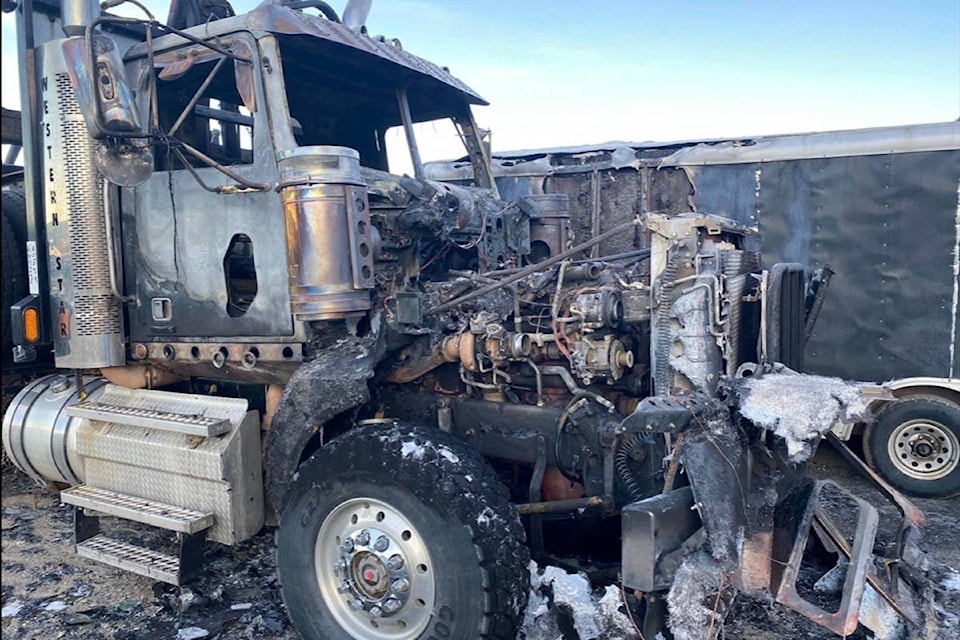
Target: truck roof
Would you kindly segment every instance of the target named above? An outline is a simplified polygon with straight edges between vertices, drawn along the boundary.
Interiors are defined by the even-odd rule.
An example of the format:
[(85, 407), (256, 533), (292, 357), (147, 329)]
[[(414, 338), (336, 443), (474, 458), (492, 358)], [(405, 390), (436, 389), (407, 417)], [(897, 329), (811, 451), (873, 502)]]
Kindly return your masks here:
[[(405, 51), (397, 40), (369, 36), (327, 19), (283, 6), (264, 3), (249, 12), (186, 29), (188, 33), (204, 39), (244, 30), (251, 31), (257, 38), (269, 34), (281, 36), (281, 43), (294, 37), (298, 39), (312, 38), (323, 52), (335, 57), (337, 65), (347, 65), (375, 82), (388, 83), (397, 87), (415, 84), (426, 89), (448, 93), (451, 89), (460, 95), (468, 104), (487, 105), (487, 101), (443, 67)], [(160, 51), (184, 40), (178, 35), (170, 34), (153, 40), (155, 49)], [(137, 57), (146, 54), (146, 43), (140, 43), (127, 52), (126, 58)], [(311, 62), (319, 69), (330, 65), (322, 59)]]

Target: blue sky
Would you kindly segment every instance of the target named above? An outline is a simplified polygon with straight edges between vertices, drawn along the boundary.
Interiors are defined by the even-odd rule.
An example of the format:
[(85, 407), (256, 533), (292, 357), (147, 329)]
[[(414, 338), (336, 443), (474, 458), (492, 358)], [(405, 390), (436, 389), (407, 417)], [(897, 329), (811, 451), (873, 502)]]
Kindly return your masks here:
[[(494, 148), (500, 150), (623, 140), (669, 140), (851, 128), (953, 120), (960, 116), (960, 4), (955, 0), (840, 0), (711, 2), (687, 0), (652, 2), (636, 0), (375, 0), (367, 23), (371, 33), (400, 38), (407, 50), (446, 66), (493, 104), (477, 110), (479, 125), (492, 129)], [(3, 106), (18, 104), (10, 73), (16, 69), (11, 16), (3, 16)], [(444, 155), (452, 135), (440, 129), (433, 131), (442, 141), (427, 144), (426, 157)], [(166, 15), (165, 3), (151, 0), (146, 3), (161, 17)], [(257, 0), (233, 0), (238, 12), (254, 7)], [(330, 1), (339, 11), (346, 0)]]

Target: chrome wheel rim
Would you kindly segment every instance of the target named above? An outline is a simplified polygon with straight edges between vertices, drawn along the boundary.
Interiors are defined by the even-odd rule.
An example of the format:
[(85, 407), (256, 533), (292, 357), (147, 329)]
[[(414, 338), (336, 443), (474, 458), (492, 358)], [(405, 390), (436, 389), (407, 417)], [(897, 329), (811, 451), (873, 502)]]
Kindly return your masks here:
[(412, 640), (420, 636), (429, 624), (435, 597), (434, 570), (426, 544), (418, 531), (401, 512), (385, 502), (370, 498), (355, 498), (340, 504), (324, 519), (317, 537), (314, 555), (316, 573), (321, 593), (327, 607), (340, 626), (350, 635), (358, 640), (371, 638), (381, 640)]
[(899, 471), (911, 478), (927, 481), (940, 479), (948, 475), (956, 469), (960, 460), (960, 443), (954, 433), (939, 422), (928, 419), (915, 419), (903, 423), (895, 429), (888, 441), (888, 453)]

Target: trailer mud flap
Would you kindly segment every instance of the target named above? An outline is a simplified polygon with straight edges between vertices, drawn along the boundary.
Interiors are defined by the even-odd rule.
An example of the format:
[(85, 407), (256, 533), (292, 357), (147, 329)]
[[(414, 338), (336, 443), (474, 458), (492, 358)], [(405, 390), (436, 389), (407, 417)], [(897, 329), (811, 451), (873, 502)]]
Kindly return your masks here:
[[(790, 608), (839, 635), (846, 636), (854, 632), (858, 625), (861, 605), (871, 565), (873, 548), (878, 525), (878, 512), (873, 506), (829, 481), (816, 481), (808, 478), (798, 486), (777, 506), (773, 539), (771, 574), (771, 587), (776, 601)], [(849, 559), (845, 574), (839, 608), (833, 613), (801, 597), (797, 590), (797, 582), (805, 549), (811, 531), (818, 526), (828, 530), (839, 531), (837, 527), (819, 504), (824, 491), (838, 492), (847, 500), (856, 504), (858, 514), (852, 544), (848, 547)]]

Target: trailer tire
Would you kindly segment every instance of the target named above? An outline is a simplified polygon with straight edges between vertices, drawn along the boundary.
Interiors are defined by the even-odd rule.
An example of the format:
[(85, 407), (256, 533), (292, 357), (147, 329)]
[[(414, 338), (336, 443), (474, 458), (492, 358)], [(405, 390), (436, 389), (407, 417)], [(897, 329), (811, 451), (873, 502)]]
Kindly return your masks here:
[(882, 410), (873, 424), (867, 426), (864, 433), (864, 455), (867, 463), (885, 479), (901, 491), (914, 496), (932, 498), (944, 498), (960, 494), (960, 405), (931, 396), (909, 396), (901, 399)]
[(380, 424), (354, 429), (333, 440), (302, 464), (286, 496), (277, 534), (278, 569), (283, 598), (291, 618), (305, 640), (475, 638), (512, 640), (527, 600), (529, 552), (523, 543), (524, 532), (506, 491), (482, 457), (462, 442), (436, 429)]
[(18, 230), (18, 223), (25, 220), (25, 212), (22, 195), (16, 192), (4, 190), (2, 194), (2, 228), (0, 228), (0, 238), (2, 254), (2, 299), (2, 319), (0, 323), (2, 327), (2, 355), (0, 359), (5, 366), (12, 362), (12, 341), (10, 315), (10, 308), (28, 293), (24, 239)]

